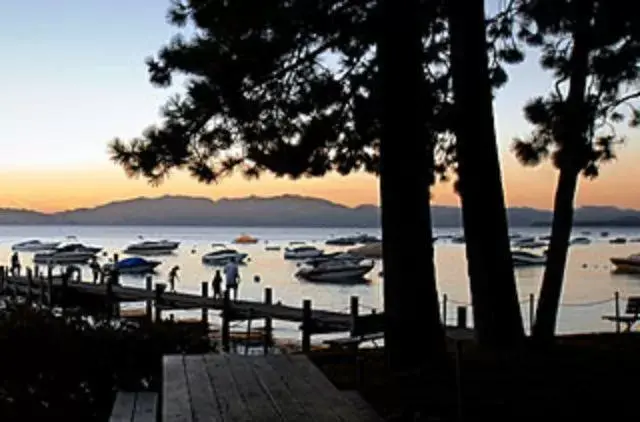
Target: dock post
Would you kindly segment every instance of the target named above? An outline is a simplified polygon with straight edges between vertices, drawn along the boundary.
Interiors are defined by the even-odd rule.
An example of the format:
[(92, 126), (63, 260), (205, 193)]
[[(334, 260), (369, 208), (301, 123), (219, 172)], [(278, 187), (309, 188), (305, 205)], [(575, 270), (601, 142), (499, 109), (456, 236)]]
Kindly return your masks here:
[(32, 297), (33, 291), (32, 293), (33, 285), (33, 274), (31, 268), (26, 267), (26, 271), (27, 285), (26, 293), (25, 297), (26, 303), (30, 305), (32, 302)]
[(150, 322), (152, 321), (152, 300), (150, 297), (152, 289), (152, 277), (151, 275), (147, 275), (145, 279), (145, 286), (148, 297), (145, 304), (145, 313), (147, 321)]
[[(108, 278), (105, 287), (105, 300), (107, 315), (107, 320), (110, 321), (114, 315), (113, 290), (113, 276)], [(112, 274), (115, 274), (115, 271), (112, 271)]]
[(69, 279), (70, 275), (67, 273), (68, 274), (63, 274), (61, 278), (62, 282), (61, 293), (61, 297), (60, 301), (62, 312), (63, 317), (66, 317), (67, 300)]
[(5, 293), (5, 277), (4, 266), (0, 266), (0, 294), (4, 295)]
[(303, 302), (302, 341), (302, 353), (309, 353), (311, 348), (311, 330), (312, 320), (311, 316), (312, 304), (310, 299), (304, 299)]
[(459, 306), (457, 309), (457, 327), (460, 328), (466, 328), (467, 326), (467, 308), (464, 306)]
[(39, 266), (38, 265), (34, 265), (34, 274), (33, 274), (36, 279), (38, 278), (40, 274), (39, 270)]
[[(272, 318), (266, 315), (264, 325), (264, 338), (263, 342), (264, 354), (267, 355), (272, 342)], [(269, 286), (264, 289), (264, 301), (266, 305), (272, 305), (272, 290)]]
[(159, 283), (155, 285), (155, 322), (160, 322), (162, 319), (162, 310), (161, 310), (163, 287), (164, 289), (165, 285)]
[(223, 299), (222, 324), (221, 337), (222, 343), (222, 347), (224, 352), (229, 352), (230, 332), (230, 318), (231, 314), (230, 293), (229, 289), (225, 289)]
[(532, 333), (533, 325), (534, 325), (535, 305), (535, 300), (534, 295), (532, 292), (529, 296), (529, 328), (530, 334)]
[(253, 308), (249, 308), (248, 312), (247, 327), (246, 338), (244, 348), (244, 354), (247, 355), (248, 353), (248, 349), (249, 349), (248, 345), (251, 344), (251, 325), (253, 317)]
[[(206, 305), (202, 307), (201, 313), (202, 319), (203, 324), (204, 324), (208, 327), (209, 323), (208, 318), (208, 309)], [(208, 297), (208, 282), (204, 281), (202, 282), (201, 283), (201, 292), (203, 299), (207, 299)]]
[(621, 332), (620, 319), (620, 312), (619, 297), (619, 293), (617, 290), (614, 294), (615, 302), (615, 308), (616, 328), (616, 333), (620, 333)]
[(447, 325), (447, 315), (448, 296), (445, 292), (445, 294), (443, 294), (442, 305), (442, 316), (443, 326), (446, 327)]
[(38, 277), (38, 282), (40, 290), (39, 291), (39, 305), (41, 308), (44, 307), (45, 303), (46, 292), (45, 291), (45, 280), (42, 275), (41, 273)]
[(51, 309), (53, 306), (54, 301), (53, 294), (53, 282), (52, 267), (48, 265), (47, 274), (47, 284), (48, 304)]
[(351, 296), (350, 301), (351, 326), (350, 335), (354, 336), (357, 318), (358, 318), (359, 310), (359, 300), (358, 296)]

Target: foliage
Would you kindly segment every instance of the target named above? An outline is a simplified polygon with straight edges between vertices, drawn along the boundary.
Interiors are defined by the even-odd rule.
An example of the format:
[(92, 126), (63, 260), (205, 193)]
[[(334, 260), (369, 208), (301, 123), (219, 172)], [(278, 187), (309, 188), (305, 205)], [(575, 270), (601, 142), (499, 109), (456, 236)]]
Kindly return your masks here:
[[(273, 0), (256, 3), (245, 1), (186, 0), (174, 1), (169, 11), (169, 22), (182, 32), (161, 49), (156, 57), (147, 60), (151, 83), (162, 88), (171, 85), (177, 75), (186, 77), (186, 93), (169, 99), (162, 111), (162, 123), (146, 130), (140, 137), (127, 141), (115, 138), (110, 145), (111, 159), (122, 165), (130, 176), (142, 176), (157, 185), (175, 168), (186, 169), (201, 182), (212, 183), (238, 170), (247, 178), (256, 178), (266, 170), (280, 177), (321, 176), (332, 170), (342, 174), (358, 171), (377, 173), (379, 162), (379, 99), (375, 53), (376, 31), (380, 24), (376, 0), (326, 0), (317, 2)], [(448, 169), (455, 166), (454, 139), (449, 130), (452, 125), (447, 26), (442, 10), (444, 1), (422, 1), (425, 86), (421, 88), (427, 101), (424, 113), (430, 139), (425, 139), (425, 148), (435, 148), (436, 172), (445, 179)], [(497, 88), (506, 82), (506, 74), (500, 65), (522, 61), (522, 55), (516, 48), (510, 29), (513, 9), (507, 9), (489, 22), (489, 43), (492, 60), (492, 81)]]
[[(582, 171), (586, 177), (598, 176), (598, 164), (615, 158), (614, 146), (623, 142), (624, 137), (617, 133), (615, 126), (626, 119), (632, 127), (640, 125), (640, 109), (637, 100), (640, 96), (640, 19), (637, 14), (631, 13), (619, 1), (595, 1), (595, 11), (588, 30), (589, 61), (587, 91), (585, 92), (583, 109), (574, 110), (567, 103), (567, 87), (571, 78), (570, 63), (573, 47), (573, 32), (579, 17), (575, 0), (521, 0), (518, 5), (519, 17), (519, 38), (530, 46), (541, 49), (541, 67), (552, 72), (555, 80), (554, 90), (545, 96), (534, 97), (525, 107), (525, 117), (535, 128), (529, 139), (515, 139), (514, 150), (517, 157), (525, 165), (536, 165), (549, 156), (558, 168), (574, 168)], [(575, 126), (568, 123), (570, 115), (578, 113), (580, 126), (585, 128), (580, 144), (571, 143), (568, 133)]]
[(134, 390), (157, 389), (161, 370), (161, 358), (163, 354), (192, 352), (202, 353), (209, 349), (208, 342), (203, 336), (202, 330), (195, 330), (169, 321), (157, 324), (135, 325), (123, 323), (111, 324), (101, 321), (93, 323), (80, 314), (71, 313), (65, 317), (57, 316), (46, 310), (38, 310), (27, 306), (13, 305), (0, 313), (0, 414), (4, 420), (49, 420), (84, 421), (102, 418), (111, 411), (115, 389)]

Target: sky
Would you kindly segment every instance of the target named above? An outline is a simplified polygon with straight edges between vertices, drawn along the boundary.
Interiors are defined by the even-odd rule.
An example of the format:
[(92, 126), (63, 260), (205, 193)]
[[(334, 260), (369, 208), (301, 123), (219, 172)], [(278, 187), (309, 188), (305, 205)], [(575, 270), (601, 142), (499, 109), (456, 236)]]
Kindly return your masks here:
[[(176, 33), (176, 29), (167, 24), (165, 18), (169, 0), (32, 0), (27, 2), (5, 1), (0, 3), (0, 50), (3, 54), (0, 79), (0, 207), (17, 207), (51, 212), (71, 208), (91, 206), (118, 199), (169, 194), (194, 195), (215, 198), (253, 195), (270, 196), (288, 193), (322, 197), (344, 204), (378, 203), (378, 185), (375, 177), (363, 174), (342, 177), (333, 175), (322, 179), (306, 179), (294, 182), (265, 175), (258, 181), (247, 182), (238, 176), (227, 179), (216, 185), (201, 185), (179, 171), (160, 187), (152, 187), (143, 180), (130, 179), (107, 158), (107, 142), (114, 137), (129, 138), (139, 135), (144, 128), (158, 120), (158, 111), (171, 92), (151, 87), (143, 60), (153, 54)], [(507, 201), (510, 206), (551, 207), (557, 173), (549, 166), (525, 169), (517, 163), (510, 150), (511, 140), (517, 136), (525, 136), (530, 130), (522, 116), (522, 106), (533, 95), (547, 91), (551, 85), (549, 77), (541, 72), (533, 59), (509, 69), (510, 81), (506, 88), (499, 91), (494, 105)], [(605, 166), (598, 181), (581, 181), (577, 205), (612, 205), (640, 209), (640, 201), (636, 181), (640, 179), (640, 148), (634, 138), (639, 136), (629, 131), (629, 141), (622, 149), (616, 162)], [(456, 205), (458, 200), (450, 184), (440, 184), (433, 189), (433, 200), (435, 204)]]

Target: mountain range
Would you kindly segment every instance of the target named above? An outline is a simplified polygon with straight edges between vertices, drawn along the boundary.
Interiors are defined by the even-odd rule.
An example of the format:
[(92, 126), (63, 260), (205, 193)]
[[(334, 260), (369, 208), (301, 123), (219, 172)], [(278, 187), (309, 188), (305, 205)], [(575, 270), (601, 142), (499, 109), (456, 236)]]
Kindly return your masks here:
[[(374, 205), (364, 205), (349, 207), (323, 199), (293, 195), (284, 195), (273, 197), (250, 197), (213, 200), (202, 197), (176, 196), (165, 196), (154, 198), (145, 197), (111, 202), (91, 208), (83, 208), (53, 213), (46, 213), (22, 209), (0, 208), (0, 224), (27, 225), (51, 224), (84, 225), (180, 225), (225, 226), (312, 227), (351, 227), (355, 228), (378, 227), (380, 219), (380, 208)], [(609, 206), (587, 206), (576, 209), (575, 219), (578, 226), (640, 226), (640, 211)], [(509, 226), (545, 226), (550, 224), (552, 216), (550, 211), (524, 207), (508, 208)], [(432, 216), (435, 227), (459, 227), (461, 223), (461, 208), (450, 206), (432, 206)]]

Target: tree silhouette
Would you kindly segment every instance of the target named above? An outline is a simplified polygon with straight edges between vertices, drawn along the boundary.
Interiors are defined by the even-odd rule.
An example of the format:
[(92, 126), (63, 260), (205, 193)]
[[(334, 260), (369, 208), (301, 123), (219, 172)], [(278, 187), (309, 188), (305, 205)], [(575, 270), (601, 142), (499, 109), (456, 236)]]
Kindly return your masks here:
[(545, 97), (534, 98), (525, 107), (525, 117), (535, 128), (529, 139), (515, 139), (513, 147), (517, 158), (526, 165), (536, 165), (549, 157), (560, 172), (554, 202), (554, 213), (547, 264), (543, 279), (532, 335), (541, 341), (553, 338), (562, 287), (568, 247), (573, 221), (573, 204), (580, 173), (590, 179), (598, 176), (598, 164), (614, 158), (614, 146), (622, 142), (623, 137), (616, 133), (614, 125), (629, 117), (632, 126), (638, 125), (640, 116), (635, 99), (640, 97), (640, 18), (618, 1), (574, 0), (530, 0), (520, 2), (519, 9), (521, 19), (519, 36), (529, 44), (542, 50), (541, 67), (554, 73), (555, 89)]

